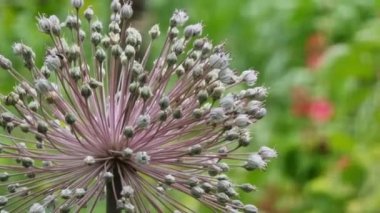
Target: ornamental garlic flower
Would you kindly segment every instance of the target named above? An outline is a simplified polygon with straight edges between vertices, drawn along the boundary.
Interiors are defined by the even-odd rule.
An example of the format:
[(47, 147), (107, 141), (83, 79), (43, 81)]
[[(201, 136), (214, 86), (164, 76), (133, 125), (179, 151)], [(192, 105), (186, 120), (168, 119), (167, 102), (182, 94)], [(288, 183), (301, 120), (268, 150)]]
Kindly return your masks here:
[[(104, 25), (97, 20), (91, 7), (84, 10), (83, 18), (79, 11), (83, 5), (83, 0), (71, 0), (74, 12), (63, 21), (54, 16), (39, 16), (38, 29), (52, 39), (52, 46), (48, 48), (42, 65), (36, 64), (36, 53), (24, 43), (16, 43), (13, 47), (13, 52), (21, 58), (30, 75), (26, 77), (15, 70), (10, 60), (0, 54), (0, 66), (18, 81), (11, 93), (1, 96), (0, 115), (0, 125), (5, 130), (1, 133), (0, 152), (0, 206), (1, 212), (78, 212), (86, 207), (92, 213), (101, 198), (106, 197), (107, 213), (130, 212), (195, 212), (193, 208), (182, 203), (172, 190), (194, 198), (215, 211), (228, 212), (257, 212), (257, 208), (251, 204), (243, 204), (239, 199), (239, 193), (255, 191), (255, 187), (249, 183), (235, 184), (226, 174), (233, 169), (253, 170), (266, 168), (269, 159), (278, 156), (274, 150), (264, 147), (254, 154), (235, 153), (236, 149), (250, 145), (249, 127), (267, 114), (263, 104), (268, 91), (263, 87), (255, 87), (237, 92), (236, 86), (243, 83), (253, 87), (256, 81), (256, 71), (248, 70), (239, 77), (229, 65), (230, 55), (224, 51), (223, 45), (213, 45), (209, 39), (201, 36), (203, 29), (202, 23), (184, 26), (189, 17), (183, 10), (176, 10), (169, 22), (166, 37), (160, 53), (151, 65), (151, 47), (160, 35), (159, 25), (154, 25), (149, 32), (150, 38), (147, 50), (142, 54), (143, 35), (131, 24), (132, 9), (131, 2), (112, 0), (110, 25)], [(66, 38), (64, 31), (69, 31), (73, 37)], [(88, 50), (86, 44), (92, 44)]]

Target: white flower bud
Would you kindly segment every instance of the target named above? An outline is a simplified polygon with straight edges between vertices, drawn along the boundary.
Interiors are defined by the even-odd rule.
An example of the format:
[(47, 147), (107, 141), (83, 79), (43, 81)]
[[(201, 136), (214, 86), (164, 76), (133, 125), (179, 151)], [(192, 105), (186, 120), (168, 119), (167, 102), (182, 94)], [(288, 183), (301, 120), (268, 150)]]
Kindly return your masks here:
[(2, 55), (0, 55), (0, 67), (3, 69), (8, 70), (12, 68), (12, 62), (8, 59), (6, 58)]
[(5, 206), (8, 202), (8, 198), (5, 196), (0, 196), (0, 207), (1, 207)]
[(119, 0), (113, 0), (111, 4), (111, 10), (115, 13), (119, 12), (121, 8), (121, 4), (120, 4)]
[(240, 78), (242, 81), (247, 82), (245, 83), (249, 86), (253, 86), (256, 83), (257, 79), (257, 72), (253, 70), (246, 70), (241, 73)]
[(267, 166), (267, 164), (262, 158), (259, 154), (255, 153), (249, 156), (248, 160), (244, 166), (245, 169), (249, 171), (253, 170), (258, 169), (264, 170)]
[(73, 192), (71, 191), (73, 190), (68, 189), (65, 189), (61, 190), (61, 196), (63, 199), (67, 199), (71, 198)]
[(44, 16), (40, 16), (38, 19), (38, 27), (40, 31), (44, 33), (49, 34), (51, 33), (51, 29), (52, 29), (50, 20), (46, 17)]
[(122, 191), (121, 190), (120, 195), (126, 198), (131, 198), (129, 197), (133, 196), (134, 192), (134, 190), (131, 186), (127, 185), (128, 186), (123, 186)]
[(248, 126), (252, 123), (249, 118), (246, 114), (239, 114), (235, 119), (234, 121), (235, 125), (241, 128), (244, 128)]
[(229, 61), (231, 60), (229, 54), (222, 52), (212, 54), (209, 58), (209, 63), (212, 68), (223, 69), (227, 68), (229, 65)]
[(86, 193), (86, 190), (82, 188), (76, 188), (75, 191), (75, 197), (78, 199), (83, 198)]
[(145, 115), (141, 115), (138, 117), (136, 122), (138, 127), (140, 128), (144, 128), (148, 127), (148, 126), (150, 123), (150, 116), (146, 114)]
[(51, 15), (49, 18), (51, 30), (53, 34), (58, 35), (60, 34), (61, 30), (61, 26), (59, 18), (55, 15)]
[(125, 204), (124, 205), (124, 209), (126, 213), (134, 213), (135, 211), (135, 206), (129, 202)]
[(232, 94), (228, 94), (220, 100), (220, 104), (223, 109), (227, 112), (232, 111), (235, 106), (235, 102), (234, 98)]
[(180, 26), (181, 26), (187, 21), (189, 17), (188, 17), (187, 13), (182, 10), (178, 10), (176, 9), (172, 16), (170, 20), (170, 23), (171, 27)]
[(92, 156), (86, 156), (84, 159), (84, 163), (87, 165), (92, 165), (96, 163), (96, 161), (94, 157)]
[(94, 12), (91, 6), (89, 7), (84, 11), (84, 15), (87, 20), (90, 21), (92, 20), (94, 13)]
[(273, 149), (270, 148), (266, 146), (262, 146), (259, 150), (258, 153), (261, 157), (264, 160), (268, 160), (272, 158), (276, 158), (277, 156), (277, 152)]
[(126, 43), (136, 47), (140, 45), (141, 45), (142, 41), (142, 37), (138, 30), (134, 28), (130, 27), (126, 30), (127, 35), (126, 42)]
[(47, 68), (52, 71), (57, 71), (61, 66), (61, 61), (59, 57), (56, 55), (52, 55), (50, 54), (46, 56), (45, 61), (44, 63)]
[(249, 204), (247, 205), (245, 205), (243, 209), (243, 212), (246, 213), (258, 213), (258, 208), (256, 206)]
[(44, 206), (38, 203), (34, 203), (29, 210), (28, 213), (45, 213), (45, 209)]
[(201, 23), (197, 23), (197, 24), (186, 26), (184, 30), (184, 35), (186, 39), (190, 39), (188, 38), (192, 37), (201, 35), (203, 27)]
[(204, 194), (204, 190), (200, 187), (198, 186), (193, 187), (191, 189), (191, 193), (195, 198), (199, 198)]
[(237, 77), (234, 72), (234, 71), (229, 68), (224, 68), (226, 69), (223, 69), (219, 72), (218, 77), (221, 82), (225, 84), (229, 85), (233, 84), (237, 82)]
[(71, 3), (74, 8), (78, 9), (83, 6), (83, 0), (71, 0)]
[(215, 108), (211, 109), (210, 114), (209, 112), (210, 120), (213, 123), (222, 123), (220, 122), (224, 121), (225, 117), (226, 117), (223, 108), (218, 107), (220, 108)]
[(139, 151), (141, 152), (137, 152), (135, 156), (135, 160), (137, 163), (145, 165), (145, 164), (149, 164), (150, 160), (150, 156), (146, 153), (148, 152), (141, 151), (143, 152)]
[(166, 175), (164, 178), (164, 182), (169, 185), (170, 185), (176, 182), (176, 180), (174, 176), (169, 174), (170, 175)]
[(151, 29), (148, 31), (150, 32), (148, 32), (151, 37), (152, 41), (153, 40), (160, 36), (160, 31), (159, 26), (160, 25), (156, 24), (154, 25), (153, 25)]
[(133, 10), (131, 4), (131, 2), (128, 2), (124, 4), (121, 8), (120, 14), (122, 19), (130, 19), (133, 15)]

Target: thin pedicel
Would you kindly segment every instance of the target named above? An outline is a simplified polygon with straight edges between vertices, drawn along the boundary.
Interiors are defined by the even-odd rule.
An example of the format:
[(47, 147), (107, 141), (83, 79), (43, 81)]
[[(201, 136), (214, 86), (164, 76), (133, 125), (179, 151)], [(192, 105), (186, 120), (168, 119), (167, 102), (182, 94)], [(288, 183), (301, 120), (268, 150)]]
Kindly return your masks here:
[[(95, 16), (91, 7), (84, 10), (83, 17), (80, 12), (83, 6), (83, 0), (71, 0), (74, 11), (63, 22), (55, 15), (38, 17), (38, 29), (52, 39), (52, 47), (48, 48), (42, 66), (35, 63), (36, 56), (32, 49), (23, 43), (13, 44), (13, 52), (21, 58), (26, 69), (30, 71), (30, 77), (23, 76), (14, 68), (10, 60), (0, 54), (0, 66), (18, 81), (11, 93), (1, 95), (0, 124), (4, 130), (0, 135), (3, 139), (0, 143), (0, 187), (5, 194), (0, 195), (0, 213), (17, 212), (42, 213), (47, 212), (78, 212), (85, 207), (91, 212), (96, 208), (98, 201), (105, 196), (108, 213), (127, 212), (194, 212), (191, 206), (181, 203), (175, 192), (191, 196), (206, 206), (216, 211), (229, 212), (258, 212), (253, 204), (243, 204), (239, 199), (239, 193), (255, 191), (255, 187), (249, 183), (235, 184), (227, 175), (230, 169), (264, 170), (271, 159), (278, 156), (275, 150), (262, 146), (257, 153), (238, 153), (237, 149), (250, 145), (249, 127), (266, 115), (264, 106), (267, 90), (263, 87), (255, 87), (257, 71), (247, 70), (238, 75), (230, 66), (230, 55), (224, 51), (223, 45), (214, 46), (208, 38), (201, 36), (203, 29), (202, 22), (184, 26), (189, 18), (183, 10), (176, 10), (170, 20), (163, 46), (158, 56), (153, 60), (151, 49), (161, 35), (159, 25), (154, 25), (148, 32), (150, 38), (146, 51), (138, 58), (137, 53), (141, 52), (142, 36), (130, 22), (133, 12), (130, 1), (113, 0), (111, 4), (111, 21), (106, 29)], [(250, 88), (242, 90), (236, 85), (245, 84)]]

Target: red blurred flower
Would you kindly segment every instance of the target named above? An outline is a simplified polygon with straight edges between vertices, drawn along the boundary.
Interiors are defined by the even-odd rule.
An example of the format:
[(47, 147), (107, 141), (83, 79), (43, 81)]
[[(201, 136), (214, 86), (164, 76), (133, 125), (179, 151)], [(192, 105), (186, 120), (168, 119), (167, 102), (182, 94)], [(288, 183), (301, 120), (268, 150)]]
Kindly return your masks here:
[(317, 33), (312, 34), (307, 40), (305, 47), (306, 55), (306, 63), (308, 67), (312, 70), (313, 70), (317, 69), (320, 64), (321, 59), (325, 50), (326, 44), (326, 42), (325, 35), (319, 32), (315, 32)]
[(310, 106), (310, 96), (306, 90), (305, 88), (299, 87), (295, 87), (297, 88), (293, 88), (292, 95), (292, 104), (291, 109), (293, 114), (297, 117), (306, 117), (308, 114)]
[(312, 101), (310, 104), (308, 112), (308, 117), (313, 121), (321, 123), (328, 121), (332, 116), (334, 112), (334, 109), (332, 103), (326, 99), (323, 98)]
[(315, 122), (322, 123), (328, 121), (332, 116), (334, 112), (334, 108), (331, 102), (325, 98), (318, 98), (316, 99), (311, 96), (305, 88), (301, 87), (295, 87), (292, 92), (292, 103), (291, 110), (293, 114), (297, 117), (306, 117)]

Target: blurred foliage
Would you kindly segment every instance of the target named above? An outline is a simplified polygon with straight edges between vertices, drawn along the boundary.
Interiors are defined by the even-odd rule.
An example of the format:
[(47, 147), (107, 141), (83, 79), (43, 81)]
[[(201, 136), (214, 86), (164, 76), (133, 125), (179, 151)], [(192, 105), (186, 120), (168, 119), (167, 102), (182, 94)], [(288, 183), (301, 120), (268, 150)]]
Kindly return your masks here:
[[(279, 158), (273, 161), (266, 172), (255, 172), (248, 176), (237, 175), (240, 171), (235, 171), (230, 175), (242, 182), (251, 182), (257, 185), (260, 190), (250, 195), (241, 194), (242, 200), (258, 205), (263, 212), (274, 213), (297, 212), (366, 212), (378, 212), (380, 208), (380, 187), (377, 183), (380, 172), (380, 83), (380, 16), (380, 0), (274, 0), (270, 1), (250, 0), (194, 0), (190, 1), (170, 0), (147, 0), (144, 14), (140, 17), (139, 28), (148, 28), (154, 23), (160, 23), (163, 30), (167, 27), (168, 20), (175, 8), (183, 8), (191, 15), (191, 22), (201, 20), (205, 27), (205, 33), (215, 42), (225, 42), (233, 57), (233, 66), (238, 70), (253, 68), (260, 71), (260, 83), (270, 88), (270, 96), (267, 102), (268, 116), (252, 130), (254, 136), (251, 150), (255, 150), (261, 145), (268, 145), (276, 148), (280, 154)], [(28, 0), (0, 0), (0, 50), (4, 55), (11, 56), (11, 43), (20, 40), (34, 47), (38, 55), (43, 55), (43, 51), (49, 39), (36, 30), (35, 19), (39, 12), (48, 14), (55, 13), (63, 19), (69, 10), (68, 1)], [(107, 17), (108, 1), (87, 0), (86, 4), (94, 7), (101, 19)], [(13, 84), (5, 73), (0, 73), (0, 90), (5, 93)], [(186, 202), (193, 204), (192, 199)]]

